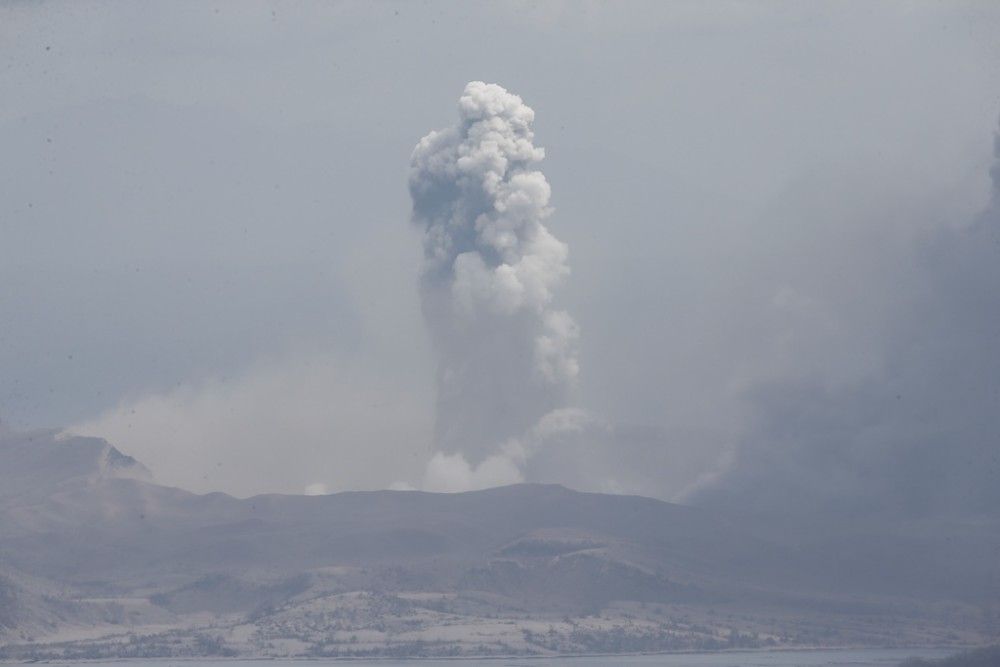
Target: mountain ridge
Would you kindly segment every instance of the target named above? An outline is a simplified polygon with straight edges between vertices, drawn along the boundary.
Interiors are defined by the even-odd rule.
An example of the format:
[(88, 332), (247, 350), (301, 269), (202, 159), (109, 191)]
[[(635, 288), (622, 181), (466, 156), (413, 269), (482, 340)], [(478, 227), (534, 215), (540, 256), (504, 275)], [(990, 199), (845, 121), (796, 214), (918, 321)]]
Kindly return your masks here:
[[(457, 645), (466, 653), (481, 650), (467, 637), (453, 644), (436, 640), (456, 624), (470, 624), (497, 638), (487, 653), (550, 653), (599, 646), (629, 646), (652, 649), (724, 646), (734, 631), (744, 645), (794, 645), (822, 640), (798, 627), (804, 617), (833, 628), (828, 644), (898, 641), (887, 628), (904, 627), (901, 637), (916, 637), (930, 629), (945, 642), (997, 632), (1000, 568), (988, 557), (1000, 547), (998, 525), (935, 527), (936, 542), (920, 535), (921, 524), (850, 523), (805, 529), (781, 519), (760, 520), (643, 497), (580, 492), (555, 484), (521, 484), (456, 494), (415, 491), (350, 491), (320, 496), (196, 494), (151, 482), (144, 466), (100, 439), (66, 437), (52, 430), (0, 437), (0, 567), (6, 611), (0, 619), (0, 657), (120, 656), (136, 650), (150, 655), (202, 655), (213, 646), (242, 655), (439, 655)], [(557, 639), (542, 641), (534, 633), (553, 622)], [(895, 618), (865, 629), (858, 618)], [(359, 633), (377, 638), (361, 646), (350, 640)], [(974, 632), (966, 627), (970, 617), (984, 618)], [(729, 608), (725, 622), (715, 614)]]

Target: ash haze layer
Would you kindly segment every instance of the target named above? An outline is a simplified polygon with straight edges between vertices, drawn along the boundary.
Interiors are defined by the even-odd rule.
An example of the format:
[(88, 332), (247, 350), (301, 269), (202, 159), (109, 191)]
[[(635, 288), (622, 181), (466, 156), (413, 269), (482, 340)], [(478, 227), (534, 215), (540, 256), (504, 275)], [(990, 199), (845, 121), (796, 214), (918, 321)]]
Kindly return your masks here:
[(790, 379), (759, 382), (748, 391), (747, 399), (757, 417), (753, 426), (742, 435), (733, 460), (721, 468), (717, 479), (691, 495), (693, 503), (783, 511), (864, 513), (880, 507), (906, 515), (952, 514), (963, 517), (997, 513), (1000, 505), (1000, 297), (1000, 133), (994, 133), (989, 199), (977, 217), (925, 235), (915, 247), (914, 273), (891, 276), (906, 289), (906, 298), (886, 308), (892, 313), (871, 366), (860, 379), (843, 384), (806, 374)]

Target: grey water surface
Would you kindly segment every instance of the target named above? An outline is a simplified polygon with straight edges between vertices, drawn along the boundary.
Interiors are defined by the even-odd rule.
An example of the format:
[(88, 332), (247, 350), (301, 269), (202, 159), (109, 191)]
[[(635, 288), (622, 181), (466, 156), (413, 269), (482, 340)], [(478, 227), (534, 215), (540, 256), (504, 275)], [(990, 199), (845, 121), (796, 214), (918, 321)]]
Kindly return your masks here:
[[(603, 666), (628, 667), (894, 667), (908, 657), (938, 658), (956, 652), (950, 649), (848, 649), (836, 650), (741, 651), (733, 652), (619, 656), (603, 656), (536, 658), (430, 659), (392, 660), (267, 660), (267, 665), (275, 667), (302, 667), (301, 662), (307, 662), (311, 665), (351, 663), (359, 663), (372, 667), (415, 665), (422, 667), (590, 667)], [(141, 660), (98, 662), (87, 662), (90, 667), (220, 667), (260, 667), (261, 660), (174, 660)]]

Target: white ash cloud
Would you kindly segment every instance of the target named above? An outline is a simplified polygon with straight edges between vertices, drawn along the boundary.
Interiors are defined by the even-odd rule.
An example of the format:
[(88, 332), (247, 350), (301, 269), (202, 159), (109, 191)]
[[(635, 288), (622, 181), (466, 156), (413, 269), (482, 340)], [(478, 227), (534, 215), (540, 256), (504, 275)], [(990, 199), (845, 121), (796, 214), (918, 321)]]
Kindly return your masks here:
[(201, 493), (220, 491), (243, 497), (261, 493), (302, 493), (309, 495), (387, 487), (396, 479), (418, 477), (425, 463), (423, 445), (430, 437), (430, 400), (422, 394), (404, 387), (397, 377), (382, 377), (328, 352), (294, 355), (254, 367), (235, 377), (208, 379), (130, 398), (90, 420), (70, 426), (69, 433), (101, 436), (150, 467), (157, 482)]
[(553, 235), (543, 223), (551, 214), (549, 183), (537, 167), (545, 151), (533, 144), (533, 109), (500, 86), (476, 81), (468, 84), (458, 102), (459, 124), (424, 136), (413, 151), (410, 179), (414, 221), (424, 229), (424, 263), (421, 285), (422, 305), (438, 361), (435, 446), (439, 451), (428, 464), (426, 487), (453, 490), (521, 481), (526, 452), (510, 444), (530, 436), (548, 414), (566, 406), (579, 370), (576, 345), (579, 332), (572, 316), (554, 306), (554, 290), (569, 274), (567, 246)]
[(436, 452), (427, 466), (422, 485), (426, 491), (458, 492), (517, 483), (526, 481), (526, 472), (535, 453), (542, 448), (558, 447), (567, 443), (571, 446), (578, 446), (581, 442), (581, 436), (593, 431), (598, 422), (584, 411), (576, 408), (556, 409), (545, 415), (522, 436), (510, 439), (501, 444), (494, 453), (475, 465), (470, 464), (462, 452), (450, 453)]

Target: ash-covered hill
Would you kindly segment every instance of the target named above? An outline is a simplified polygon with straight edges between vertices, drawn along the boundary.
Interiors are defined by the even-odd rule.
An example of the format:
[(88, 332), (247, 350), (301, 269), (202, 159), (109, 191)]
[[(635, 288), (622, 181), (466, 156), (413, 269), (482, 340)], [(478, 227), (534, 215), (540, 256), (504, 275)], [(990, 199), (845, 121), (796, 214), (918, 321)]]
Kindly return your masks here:
[[(618, 640), (614, 650), (719, 647), (727, 644), (887, 641), (878, 624), (891, 617), (904, 629), (926, 624), (944, 640), (993, 631), (1000, 591), (1000, 528), (994, 519), (901, 521), (819, 518), (814, 521), (735, 516), (638, 497), (580, 493), (555, 485), (520, 485), (460, 494), (384, 491), (311, 496), (265, 495), (241, 500), (222, 494), (197, 495), (153, 484), (143, 466), (99, 439), (58, 437), (52, 431), (0, 436), (0, 636), (11, 656), (192, 655), (219, 651), (246, 654), (366, 655), (383, 653), (434, 654), (456, 645), (466, 652), (552, 652), (596, 649)], [(492, 626), (499, 617), (510, 620), (485, 649), (468, 646), (467, 638), (443, 639), (454, 625)], [(561, 625), (548, 640), (536, 637), (536, 625), (557, 620)], [(831, 629), (826, 640), (798, 624), (802, 618)], [(572, 619), (602, 619), (606, 613), (622, 622), (581, 626)], [(712, 617), (724, 608), (732, 618)]]
[(111, 478), (152, 479), (149, 471), (134, 459), (122, 453), (101, 438), (61, 437), (57, 430), (42, 430), (27, 432), (11, 432), (0, 423), (0, 504), (6, 505), (29, 498), (43, 498), (59, 488)]

